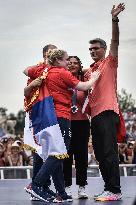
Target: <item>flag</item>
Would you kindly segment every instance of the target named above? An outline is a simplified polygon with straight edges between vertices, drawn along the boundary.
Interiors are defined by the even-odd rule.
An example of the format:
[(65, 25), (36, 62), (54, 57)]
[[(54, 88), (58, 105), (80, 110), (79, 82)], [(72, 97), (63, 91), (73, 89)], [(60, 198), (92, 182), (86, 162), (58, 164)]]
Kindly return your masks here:
[(126, 132), (125, 121), (121, 111), (119, 107), (119, 124), (117, 130), (117, 139), (118, 143), (120, 143), (124, 142), (124, 141), (126, 137)]
[(25, 121), (24, 136), (24, 146), (22, 146), (26, 149), (30, 150), (34, 152), (37, 152), (40, 157), (42, 154), (42, 146), (37, 144), (35, 141), (35, 139), (33, 133), (32, 123), (30, 119), (30, 115), (29, 110), (27, 113), (26, 111)]
[[(37, 152), (45, 161), (48, 156), (54, 156), (60, 159), (62, 159), (66, 157), (68, 157), (66, 148), (58, 122), (54, 106), (53, 98), (52, 97), (49, 93), (45, 83), (43, 83), (39, 90), (39, 95), (37, 100), (32, 106), (31, 111), (29, 111), (29, 113), (26, 117), (26, 121), (27, 125), (25, 126), (24, 139), (24, 143), (30, 145), (30, 139), (33, 135), (33, 141), (32, 139), (33, 144), (31, 144), (32, 146)], [(28, 117), (29, 115), (29, 120), (27, 119)], [(29, 139), (29, 135), (30, 133), (30, 137)]]

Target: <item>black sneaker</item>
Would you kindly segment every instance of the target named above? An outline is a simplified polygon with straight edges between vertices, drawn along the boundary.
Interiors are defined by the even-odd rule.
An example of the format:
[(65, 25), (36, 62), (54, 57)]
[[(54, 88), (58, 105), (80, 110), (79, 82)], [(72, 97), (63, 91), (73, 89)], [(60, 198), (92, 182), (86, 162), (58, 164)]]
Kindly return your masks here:
[(30, 201), (40, 201), (40, 200), (32, 195), (30, 198)]
[(71, 196), (67, 195), (67, 193), (65, 192), (62, 194), (57, 195), (55, 199), (54, 198), (53, 203), (57, 203), (68, 202), (72, 202), (73, 200)]
[(52, 199), (52, 196), (46, 192), (41, 189), (42, 188), (35, 185), (32, 185), (32, 194), (31, 192), (32, 196), (33, 196), (39, 199), (40, 200), (41, 200), (45, 202), (49, 202), (53, 200), (55, 198), (53, 197)]
[(56, 193), (53, 191), (48, 187), (49, 188), (44, 189), (45, 193), (46, 191), (47, 193), (55, 198), (56, 197)]

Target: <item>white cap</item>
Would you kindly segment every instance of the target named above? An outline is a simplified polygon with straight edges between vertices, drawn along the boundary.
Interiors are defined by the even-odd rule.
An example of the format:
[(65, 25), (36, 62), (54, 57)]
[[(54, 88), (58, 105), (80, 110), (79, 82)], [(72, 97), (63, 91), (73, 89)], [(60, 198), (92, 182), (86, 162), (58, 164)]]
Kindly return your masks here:
[(11, 148), (14, 147), (18, 147), (19, 148), (20, 147), (18, 143), (17, 142), (16, 140), (11, 146)]

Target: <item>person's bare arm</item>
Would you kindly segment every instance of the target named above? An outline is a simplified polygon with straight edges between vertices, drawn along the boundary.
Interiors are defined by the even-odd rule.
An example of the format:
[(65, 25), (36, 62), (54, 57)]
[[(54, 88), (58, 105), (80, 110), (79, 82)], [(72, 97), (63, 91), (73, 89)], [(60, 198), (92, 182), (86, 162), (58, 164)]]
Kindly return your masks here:
[(124, 3), (120, 3), (116, 8), (115, 5), (113, 7), (111, 11), (112, 19), (112, 36), (110, 48), (110, 52), (113, 57), (117, 57), (118, 55), (119, 38), (119, 27), (118, 23), (119, 21), (118, 17), (119, 13), (123, 11), (125, 8), (125, 7)]
[(41, 84), (43, 79), (41, 78), (36, 78), (36, 79), (32, 81), (29, 85), (24, 88), (24, 96), (27, 97), (29, 96), (34, 87), (39, 87)]
[(85, 82), (79, 82), (75, 88), (75, 89), (85, 91), (91, 89), (92, 86), (99, 77), (100, 76), (100, 72), (101, 71), (98, 70), (94, 71), (91, 75), (91, 76), (90, 80), (89, 80)]

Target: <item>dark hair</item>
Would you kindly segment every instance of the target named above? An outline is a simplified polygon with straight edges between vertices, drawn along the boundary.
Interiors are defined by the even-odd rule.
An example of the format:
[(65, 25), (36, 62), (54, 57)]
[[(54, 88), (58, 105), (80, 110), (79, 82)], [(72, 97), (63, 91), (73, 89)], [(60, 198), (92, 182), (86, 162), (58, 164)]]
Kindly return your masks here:
[(82, 63), (79, 57), (75, 56), (69, 56), (68, 60), (72, 59), (70, 58), (74, 58), (78, 61), (80, 68), (79, 66), (78, 75), (80, 77), (80, 81), (81, 79), (83, 82), (83, 78), (84, 74), (82, 70), (83, 66), (82, 67)]
[(90, 39), (89, 44), (93, 44), (99, 42), (101, 47), (106, 49), (107, 47), (106, 43), (103, 39), (99, 38), (96, 38), (91, 40)]
[(44, 47), (43, 48), (43, 53), (48, 51), (49, 50), (51, 46), (53, 46), (57, 48), (56, 46), (52, 44), (49, 44)]

